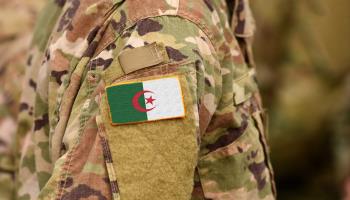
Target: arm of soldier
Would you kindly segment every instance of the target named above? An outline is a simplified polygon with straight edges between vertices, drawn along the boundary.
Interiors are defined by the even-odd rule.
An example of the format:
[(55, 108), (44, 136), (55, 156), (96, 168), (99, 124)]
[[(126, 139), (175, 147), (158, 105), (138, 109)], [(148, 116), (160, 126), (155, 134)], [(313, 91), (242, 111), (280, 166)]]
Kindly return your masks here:
[[(191, 187), (193, 175), (179, 171), (172, 175), (167, 169), (167, 164), (191, 171), (198, 163), (196, 176), (197, 186), (193, 194), (192, 199), (210, 198), (222, 200), (226, 196), (259, 199), (272, 198), (270, 172), (262, 128), (260, 103), (256, 101), (256, 90), (245, 90), (255, 84), (252, 75), (248, 70), (246, 65), (234, 62), (227, 65), (221, 65), (216, 52), (208, 38), (198, 26), (181, 18), (173, 17), (156, 17), (141, 20), (134, 26), (123, 32), (116, 42), (100, 54), (108, 62), (104, 78), (107, 88), (126, 83), (158, 79), (174, 75), (179, 75), (185, 101), (186, 115), (184, 119), (159, 120), (146, 123), (134, 123), (125, 125), (112, 125), (113, 111), (105, 95), (102, 102), (103, 123), (110, 142), (112, 157), (114, 161), (113, 165), (117, 172), (117, 180), (122, 192), (131, 195), (137, 195), (129, 191), (141, 188), (158, 188), (159, 193), (170, 195), (181, 194), (180, 189), (164, 184), (152, 187), (143, 185), (138, 180), (142, 179), (145, 169), (150, 170), (149, 159), (160, 165), (152, 167), (162, 173), (147, 171), (158, 180), (168, 179), (172, 176), (177, 176), (176, 184), (187, 189), (186, 195)], [(144, 60), (143, 56), (136, 56), (123, 60), (125, 54), (133, 55), (133, 52), (150, 47), (153, 43), (163, 46), (169, 60), (165, 59), (154, 65), (146, 64), (133, 71), (127, 63), (138, 63), (137, 60)], [(172, 158), (165, 163), (157, 159), (157, 154), (167, 157)], [(238, 68), (245, 72), (235, 79), (233, 74)], [(187, 163), (179, 162), (179, 157), (183, 158)], [(143, 191), (156, 194), (157, 190)], [(240, 99), (238, 94), (243, 92), (244, 97)], [(195, 154), (200, 147), (200, 155)], [(158, 146), (154, 150), (149, 146)], [(181, 179), (185, 173), (187, 179)], [(158, 182), (152, 179), (148, 182)], [(173, 188), (167, 192), (166, 188)], [(136, 200), (138, 196), (132, 196)]]
[(217, 107), (202, 137), (200, 154), (198, 164), (198, 178), (202, 186), (195, 191), (202, 191), (206, 199), (274, 199), (275, 192), (273, 178), (273, 172), (270, 163), (268, 153), (268, 148), (265, 138), (265, 115), (263, 110), (255, 77), (255, 71), (245, 63), (237, 42), (232, 42), (231, 50), (235, 53), (230, 56), (225, 56), (231, 61), (221, 62), (222, 85), (222, 95)]
[[(140, 199), (142, 194), (152, 195), (145, 199), (158, 199), (160, 194), (165, 199), (171, 199), (175, 196), (179, 199), (191, 199), (190, 195), (193, 189), (193, 179), (198, 157), (201, 129), (209, 122), (219, 100), (221, 91), (221, 74), (216, 53), (208, 38), (196, 24), (179, 17), (172, 17), (164, 16), (144, 19), (137, 22), (135, 26), (126, 29), (116, 41), (97, 56), (96, 60), (113, 60), (107, 67), (104, 74), (104, 80), (107, 88), (101, 103), (102, 122), (108, 139), (112, 157), (114, 161), (113, 166), (116, 172), (116, 178), (122, 196), (128, 199)], [(165, 79), (170, 77), (177, 77), (180, 83), (184, 107), (185, 116), (170, 115), (168, 120), (163, 120), (159, 118), (152, 120), (145, 119), (139, 120), (130, 117), (114, 108), (113, 102), (123, 101), (124, 96), (113, 96), (108, 90), (116, 90), (122, 85)], [(162, 107), (157, 103), (162, 101), (163, 96), (144, 86), (147, 90), (151, 91), (154, 99), (155, 108), (146, 115), (152, 119), (152, 112), (162, 111)], [(157, 59), (157, 54), (162, 55), (156, 65), (149, 64), (156, 59), (147, 51), (154, 48)], [(115, 115), (123, 116), (119, 120), (129, 119), (126, 123), (120, 122)], [(168, 108), (175, 106), (176, 102), (168, 102)], [(205, 112), (201, 113), (198, 108), (205, 108)], [(149, 94), (144, 94), (146, 98), (150, 97)], [(138, 65), (137, 70), (131, 68)], [(147, 177), (148, 181), (141, 181)], [(168, 88), (169, 91), (177, 88)], [(170, 91), (169, 96), (174, 95)], [(138, 193), (132, 192), (137, 189)], [(174, 99), (178, 99), (175, 94)]]
[(228, 108), (216, 111), (206, 133), (202, 138), (200, 157), (198, 163), (198, 174), (203, 192), (206, 198), (211, 199), (274, 199), (275, 192), (273, 178), (273, 174), (268, 155), (268, 147), (265, 140), (262, 113), (260, 109), (255, 96), (254, 96), (239, 105), (234, 107), (234, 111), (230, 112)]

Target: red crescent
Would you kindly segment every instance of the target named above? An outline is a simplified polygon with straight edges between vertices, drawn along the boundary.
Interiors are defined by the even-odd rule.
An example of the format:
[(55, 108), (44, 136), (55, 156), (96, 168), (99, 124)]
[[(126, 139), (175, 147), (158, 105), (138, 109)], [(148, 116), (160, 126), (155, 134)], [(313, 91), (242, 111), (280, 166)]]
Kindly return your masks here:
[(147, 112), (153, 110), (155, 107), (148, 109), (141, 107), (141, 106), (138, 101), (141, 96), (146, 93), (153, 93), (153, 92), (145, 90), (143, 90), (141, 91), (136, 93), (132, 99), (132, 102), (133, 106), (137, 111), (142, 112)]

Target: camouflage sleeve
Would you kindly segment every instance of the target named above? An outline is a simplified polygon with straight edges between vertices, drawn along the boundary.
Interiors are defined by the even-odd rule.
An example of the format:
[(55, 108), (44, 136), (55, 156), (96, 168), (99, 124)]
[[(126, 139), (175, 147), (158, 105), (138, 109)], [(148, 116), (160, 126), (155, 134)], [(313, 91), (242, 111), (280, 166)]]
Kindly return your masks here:
[[(169, 175), (176, 176), (167, 170), (168, 164), (180, 167), (185, 166), (190, 170), (195, 167), (194, 174), (186, 174), (190, 177), (195, 176), (195, 185), (191, 199), (273, 199), (272, 172), (268, 158), (267, 146), (265, 140), (264, 119), (257, 87), (254, 77), (254, 70), (248, 68), (244, 62), (237, 43), (233, 42), (235, 46), (231, 47), (235, 55), (235, 60), (227, 62), (220, 60), (220, 54), (228, 53), (216, 50), (220, 48), (195, 24), (180, 17), (164, 17), (144, 18), (137, 22), (136, 26), (132, 27), (124, 32), (109, 52), (100, 52), (101, 56), (110, 55), (110, 57), (98, 57), (97, 60), (106, 60), (119, 58), (119, 62), (113, 61), (104, 74), (106, 85), (121, 84), (125, 82), (142, 81), (177, 74), (185, 80), (180, 82), (183, 86), (185, 104), (187, 111), (185, 120), (177, 122), (158, 121), (142, 124), (119, 127), (110, 125), (110, 117), (111, 109), (108, 105), (108, 100), (102, 100), (102, 112), (105, 130), (109, 137), (113, 160), (115, 160), (114, 166), (117, 172), (117, 179), (121, 192), (143, 188), (139, 194), (125, 192), (132, 199), (137, 199), (140, 194), (146, 193), (161, 194), (166, 199), (173, 196), (186, 197), (186, 191), (172, 186), (170, 191), (166, 190), (167, 184), (153, 186), (159, 188), (159, 193), (148, 188), (139, 181), (145, 168), (149, 169), (148, 173), (153, 174), (145, 160), (153, 160), (160, 165), (155, 165), (153, 170), (159, 170), (160, 166), (165, 169), (161, 173), (154, 172), (153, 176), (158, 180), (169, 179), (188, 189), (191, 180), (181, 179), (184, 171), (177, 171), (178, 179), (172, 180)], [(170, 60), (153, 66), (147, 66), (143, 69), (134, 72), (126, 73), (127, 64), (120, 61), (124, 52), (129, 52), (149, 46), (154, 43), (162, 45)], [(162, 146), (149, 152), (145, 150), (162, 142), (169, 146)], [(171, 158), (164, 164), (154, 154)], [(178, 151), (187, 162), (179, 162), (178, 157)], [(153, 134), (153, 137), (138, 138), (138, 134), (147, 135)], [(136, 168), (132, 176), (130, 171), (131, 166)], [(139, 57), (129, 57), (128, 63), (132, 59), (143, 59)], [(185, 137), (177, 140), (171, 139), (177, 137)], [(168, 138), (162, 138), (165, 132)], [(194, 146), (198, 146), (198, 155)], [(127, 138), (124, 134), (131, 134)], [(144, 153), (153, 153), (148, 155)]]
[[(116, 178), (122, 199), (156, 199), (160, 196), (164, 199), (190, 199), (193, 188), (193, 178), (198, 159), (198, 155), (201, 135), (213, 113), (221, 95), (222, 80), (220, 67), (214, 47), (204, 32), (195, 24), (180, 17), (159, 16), (137, 20), (135, 25), (125, 30), (113, 45), (100, 53), (94, 60), (105, 60), (99, 64), (104, 65), (108, 60), (113, 60), (104, 73), (104, 80), (107, 87), (131, 82), (144, 81), (163, 80), (169, 77), (177, 77), (181, 86), (183, 102), (185, 109), (185, 117), (177, 119), (172, 115), (169, 120), (158, 119), (144, 123), (135, 123), (123, 125), (112, 125), (110, 115), (114, 113), (111, 100), (103, 96), (101, 104), (101, 116), (105, 132), (108, 136), (113, 164), (116, 174)], [(151, 54), (147, 54), (146, 49), (154, 49), (155, 54), (160, 54), (159, 61), (154, 65), (151, 61), (156, 59)], [(155, 105), (160, 105), (163, 97), (159, 94), (154, 93)], [(111, 27), (118, 27), (124, 13), (116, 17), (116, 23), (112, 22)], [(163, 107), (159, 106), (154, 109), (162, 112)], [(133, 69), (135, 65), (139, 66), (137, 70)], [(172, 102), (172, 107), (177, 102)], [(177, 88), (167, 88), (171, 90)], [(147, 181), (139, 181), (143, 179)]]

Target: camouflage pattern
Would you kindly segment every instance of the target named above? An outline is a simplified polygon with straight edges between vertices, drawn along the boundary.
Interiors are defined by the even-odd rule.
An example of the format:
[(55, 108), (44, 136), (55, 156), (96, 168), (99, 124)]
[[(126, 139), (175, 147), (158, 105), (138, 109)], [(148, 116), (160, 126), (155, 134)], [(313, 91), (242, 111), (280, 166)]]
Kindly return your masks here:
[(0, 85), (1, 83), (0, 92), (0, 199), (5, 200), (14, 199), (15, 189), (15, 173), (17, 165), (17, 144), (22, 143), (23, 137), (16, 137), (16, 126), (19, 104), (20, 93), (22, 85), (22, 78), (24, 75), (27, 55), (26, 53), (29, 47), (30, 43), (32, 28), (34, 24), (36, 15), (41, 7), (43, 1), (31, 0), (23, 2), (19, 0), (8, 1), (4, 0), (0, 0)]
[[(55, 0), (49, 2), (38, 23), (34, 38), (21, 101), (20, 125), (19, 134), (26, 135), (27, 143), (23, 146), (18, 181), (18, 198), (23, 200), (46, 199), (155, 199), (151, 196), (158, 191), (169, 189), (169, 193), (163, 193), (160, 199), (213, 199), (217, 200), (236, 199), (275, 199), (275, 195), (272, 170), (269, 160), (269, 150), (265, 140), (266, 132), (265, 126), (266, 118), (261, 102), (255, 78), (250, 45), (254, 24), (247, 0), (228, 1), (190, 0)], [(104, 88), (113, 83), (128, 80), (134, 80), (182, 73), (185, 90), (185, 99), (191, 106), (187, 107), (189, 115), (183, 120), (177, 119), (118, 127), (111, 125), (108, 116)], [(137, 160), (127, 159), (138, 154), (141, 160), (145, 148), (137, 143), (122, 139), (134, 134), (149, 133), (149, 138), (160, 133), (177, 134), (172, 140), (185, 139), (178, 136), (187, 131), (191, 133), (190, 142), (198, 151), (190, 155), (184, 150), (184, 159), (195, 159), (195, 167), (186, 166), (187, 172), (165, 181), (159, 177), (149, 176), (149, 183), (140, 176), (156, 170), (149, 168), (138, 169)], [(128, 74), (124, 73), (117, 58), (122, 51), (147, 45), (154, 42), (164, 45), (171, 61)], [(160, 149), (155, 154), (170, 152), (174, 147), (167, 145), (167, 140), (160, 137), (152, 137), (156, 141), (160, 141)], [(179, 177), (189, 176), (192, 181), (187, 185), (176, 185)], [(129, 183), (128, 175), (141, 178)], [(167, 159), (175, 167), (177, 158)], [(177, 166), (173, 169), (157, 169), (167, 172), (181, 167)]]

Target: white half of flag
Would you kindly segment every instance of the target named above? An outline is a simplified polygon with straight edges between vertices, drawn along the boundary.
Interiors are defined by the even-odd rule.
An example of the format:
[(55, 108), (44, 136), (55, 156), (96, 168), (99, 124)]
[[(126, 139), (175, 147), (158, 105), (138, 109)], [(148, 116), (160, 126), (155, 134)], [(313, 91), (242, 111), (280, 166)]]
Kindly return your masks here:
[(146, 104), (146, 109), (151, 111), (147, 111), (147, 116), (148, 120), (154, 120), (167, 119), (181, 117), (185, 117), (185, 111), (182, 92), (180, 82), (178, 77), (167, 77), (169, 78), (164, 78), (146, 81), (143, 81), (143, 90), (148, 92), (144, 93)]

